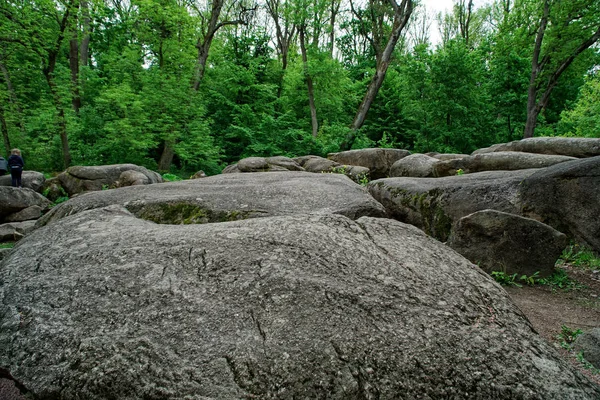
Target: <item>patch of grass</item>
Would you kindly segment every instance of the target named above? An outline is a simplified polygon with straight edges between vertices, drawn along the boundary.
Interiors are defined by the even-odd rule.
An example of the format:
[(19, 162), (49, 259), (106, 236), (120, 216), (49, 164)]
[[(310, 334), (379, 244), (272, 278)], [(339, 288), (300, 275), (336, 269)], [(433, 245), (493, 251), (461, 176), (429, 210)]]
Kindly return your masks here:
[(600, 369), (597, 368), (591, 363), (584, 358), (584, 356), (583, 352), (579, 352), (576, 356), (576, 359), (582, 364), (583, 368), (584, 368), (588, 370), (593, 374), (595, 375), (600, 374)]
[(583, 288), (584, 286), (569, 277), (567, 273), (562, 269), (557, 268), (553, 274), (546, 278), (539, 277), (539, 272), (535, 272), (533, 275), (527, 276), (529, 275), (508, 274), (502, 271), (492, 271), (491, 275), (500, 285), (509, 286), (522, 287), (524, 284), (529, 286), (540, 285), (550, 286), (554, 290), (559, 289), (567, 291), (568, 290), (575, 290)]
[(67, 196), (61, 196), (63, 197), (58, 197), (50, 206), (50, 208), (55, 207), (55, 206), (68, 200), (69, 200), (69, 197)]
[(184, 180), (182, 178), (174, 174), (170, 173), (166, 173), (162, 175), (162, 178), (167, 182), (171, 182)]
[(0, 243), (0, 249), (10, 248), (14, 247), (15, 243), (11, 242), (6, 242), (8, 243)]
[(563, 252), (560, 257), (559, 262), (566, 263), (570, 264), (576, 267), (584, 269), (600, 269), (600, 258), (590, 249), (584, 246), (581, 246), (577, 244), (570, 244)]

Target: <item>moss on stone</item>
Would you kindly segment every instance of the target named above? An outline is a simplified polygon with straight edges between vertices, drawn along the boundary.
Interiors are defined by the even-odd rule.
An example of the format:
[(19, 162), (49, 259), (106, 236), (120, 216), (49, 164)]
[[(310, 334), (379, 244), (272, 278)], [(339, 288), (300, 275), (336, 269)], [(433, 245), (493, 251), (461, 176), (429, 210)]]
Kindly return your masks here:
[(137, 217), (160, 224), (173, 224), (177, 225), (186, 224), (198, 224), (234, 221), (248, 218), (251, 212), (243, 211), (221, 211), (208, 209), (200, 205), (191, 203), (181, 203), (165, 203), (146, 205), (138, 210), (131, 210)]

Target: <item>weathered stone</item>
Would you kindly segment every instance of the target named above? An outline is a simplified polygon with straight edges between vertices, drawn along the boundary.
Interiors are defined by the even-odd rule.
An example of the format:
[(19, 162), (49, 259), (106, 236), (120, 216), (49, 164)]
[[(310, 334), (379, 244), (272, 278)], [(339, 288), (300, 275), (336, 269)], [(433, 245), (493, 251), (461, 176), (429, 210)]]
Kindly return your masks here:
[[(43, 186), (45, 181), (45, 177), (42, 173), (35, 171), (22, 171), (22, 186), (33, 190), (37, 192), (41, 192)], [(12, 186), (12, 182), (10, 174), (5, 175), (0, 177), (0, 186)]]
[(291, 171), (305, 171), (297, 162), (292, 159), (288, 157), (280, 156), (268, 157), (267, 160), (268, 164), (272, 166), (278, 166)]
[(587, 361), (593, 365), (600, 370), (600, 328), (594, 328), (578, 336), (575, 341), (573, 346), (575, 351), (579, 354), (581, 352), (586, 361)]
[(118, 180), (115, 184), (116, 187), (124, 187), (138, 185), (145, 185), (150, 184), (149, 178), (141, 172), (132, 170), (122, 172)]
[(466, 173), (500, 170), (516, 170), (525, 169), (542, 168), (568, 161), (575, 160), (577, 158), (567, 156), (539, 154), (519, 152), (510, 152), (499, 152), (487, 153), (439, 162), (433, 167), (435, 176), (449, 176), (456, 175), (459, 169)]
[(35, 205), (26, 208), (18, 212), (9, 215), (5, 217), (5, 222), (19, 222), (39, 219), (42, 215), (42, 209), (39, 205)]
[(426, 155), (429, 155), (441, 161), (446, 161), (450, 160), (461, 159), (470, 156), (467, 154), (455, 154), (451, 153), (437, 154), (433, 154), (426, 153)]
[(461, 218), (453, 229), (448, 245), (467, 258), (478, 265), (487, 272), (500, 271), (507, 273), (531, 276), (538, 272), (541, 277), (550, 276), (554, 271), (555, 263), (568, 243), (566, 235), (540, 222), (515, 215), (492, 210), (483, 210)]
[(241, 160), (237, 163), (237, 167), (240, 172), (263, 172), (269, 170), (269, 165), (266, 159), (262, 157), (249, 157)]
[(440, 162), (440, 160), (423, 154), (412, 154), (395, 162), (392, 166), (390, 172), (390, 177), (434, 177), (434, 165)]
[(393, 164), (400, 159), (410, 155), (409, 151), (400, 149), (378, 148), (372, 148), (368, 149), (353, 150), (336, 153), (327, 154), (329, 159), (341, 164), (362, 166), (368, 168), (372, 179), (377, 179), (389, 176), (390, 170)]
[(13, 222), (2, 224), (0, 224), (0, 242), (10, 242), (18, 240), (35, 229), (35, 221), (24, 221), (22, 222)]
[[(10, 248), (0, 248), (0, 261), (2, 261), (11, 250)], [(2, 228), (0, 225), (0, 230), (1, 232)], [(1, 238), (0, 241), (2, 241)], [(0, 399), (2, 398), (1, 396)]]
[(221, 173), (224, 174), (233, 173), (237, 173), (241, 172), (239, 169), (237, 164), (231, 164), (233, 165), (229, 165), (223, 169)]
[(527, 177), (534, 174), (536, 170), (521, 170), (517, 171), (492, 171), (456, 176), (437, 178), (390, 178), (369, 182), (368, 189), (375, 199), (384, 205), (389, 214), (400, 221), (412, 224), (422, 229), (427, 233), (442, 241), (447, 241), (453, 224), (463, 217), (478, 211), (489, 209), (515, 214), (521, 214), (517, 195), (520, 183)]
[(145, 175), (148, 179), (147, 183), (160, 183), (164, 181), (158, 173), (149, 170), (143, 167), (132, 164), (114, 164), (116, 165), (93, 166), (77, 166), (71, 167), (57, 176), (62, 186), (69, 196), (88, 191), (98, 191), (107, 188), (112, 188), (117, 186), (122, 173), (126, 171), (136, 171)]
[(188, 180), (157, 185), (136, 186), (83, 194), (55, 207), (40, 220), (38, 224), (42, 225), (69, 215), (89, 209), (104, 207), (113, 204), (121, 204), (136, 215), (159, 223), (184, 224), (215, 222), (266, 216), (305, 213), (328, 213), (341, 214), (354, 219), (364, 216), (384, 216), (385, 212), (382, 205), (377, 202), (362, 188), (343, 175), (333, 174), (313, 174), (305, 172), (286, 171), (285, 172), (229, 174), (216, 175), (199, 180)]
[(5, 218), (10, 215), (18, 212), (32, 206), (39, 206), (42, 210), (46, 210), (50, 206), (50, 201), (40, 194), (28, 188), (16, 188), (4, 186), (0, 186), (0, 223), (4, 222)]
[(555, 137), (536, 137), (505, 143), (494, 145), (488, 148), (480, 149), (472, 153), (473, 155), (493, 152), (506, 151), (512, 151), (532, 153), (549, 154), (570, 156), (579, 158), (588, 157), (600, 156), (600, 138), (577, 138)]
[(200, 170), (191, 176), (190, 179), (199, 179), (207, 177), (206, 173), (202, 170)]
[(28, 235), (0, 265), (0, 368), (6, 369), (36, 397), (70, 399), (233, 399), (248, 398), (271, 399), (467, 398), (480, 399), (599, 399), (600, 389), (562, 360), (531, 326), (500, 286), (461, 256), (414, 228), (389, 219), (362, 218), (355, 222), (338, 215), (285, 216), (205, 225), (165, 226), (139, 220), (119, 206), (76, 214)]
[(317, 173), (327, 172), (331, 172), (335, 168), (341, 167), (340, 163), (317, 156), (309, 156), (304, 156), (293, 159), (300, 165), (308, 172)]
[(545, 223), (566, 234), (571, 238), (594, 249), (596, 253), (600, 251), (600, 156), (561, 163), (538, 171), (523, 181), (519, 188), (521, 214)]

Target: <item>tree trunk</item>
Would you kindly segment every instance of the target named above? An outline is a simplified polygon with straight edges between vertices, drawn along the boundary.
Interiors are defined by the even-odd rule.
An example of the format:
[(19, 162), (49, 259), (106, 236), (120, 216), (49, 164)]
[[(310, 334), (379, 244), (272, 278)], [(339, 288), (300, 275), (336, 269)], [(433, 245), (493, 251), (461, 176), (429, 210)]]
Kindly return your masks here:
[(199, 39), (196, 45), (198, 52), (195, 81), (194, 79), (193, 89), (197, 92), (204, 76), (210, 47), (215, 34), (217, 31), (223, 24), (219, 24), (218, 22), (224, 2), (224, 0), (212, 0), (212, 6), (210, 18), (208, 26), (202, 41)]
[(340, 7), (341, 1), (337, 0), (331, 0), (330, 18), (329, 49), (330, 57), (333, 58), (334, 47), (335, 43), (335, 23), (338, 12)]
[(314, 92), (312, 80), (309, 73), (308, 69), (307, 54), (305, 40), (305, 26), (301, 26), (299, 29), (299, 36), (302, 58), (303, 64), (303, 68), (308, 90), (309, 104), (311, 116), (312, 132), (313, 137), (317, 137), (318, 133), (318, 123), (315, 103), (314, 100)]
[(8, 129), (5, 117), (3, 104), (0, 101), (0, 129), (2, 133), (4, 147), (6, 152), (5, 151), (6, 156), (10, 154), (11, 147), (8, 133)]
[(71, 75), (72, 95), (72, 105), (73, 109), (78, 116), (81, 106), (81, 99), (79, 91), (79, 49), (77, 37), (77, 33), (74, 29), (73, 36), (69, 42), (70, 46), (69, 58)]
[(25, 127), (23, 121), (23, 113), (19, 103), (11, 80), (10, 75), (5, 65), (0, 61), (0, 72), (2, 72), (2, 77), (6, 84), (9, 95), (9, 101), (13, 104), (18, 115), (17, 116), (16, 124), (22, 134), (25, 134)]
[(63, 158), (64, 169), (68, 168), (71, 164), (71, 158), (68, 140), (67, 131), (67, 126), (65, 114), (64, 109), (62, 105), (60, 96), (55, 82), (51, 73), (45, 73), (45, 76), (50, 89), (55, 107), (57, 112), (59, 132), (61, 143)]
[(394, 49), (400, 37), (401, 32), (407, 23), (413, 10), (413, 4), (412, 0), (403, 0), (401, 5), (397, 5), (396, 0), (389, 0), (394, 10), (394, 17), (393, 28), (384, 50), (377, 58), (378, 60), (375, 73), (367, 89), (367, 91), (359, 107), (349, 132), (340, 146), (340, 151), (346, 151), (351, 149), (356, 137), (356, 133), (363, 125), (368, 112), (382, 85), (386, 75), (392, 55)]
[(165, 141), (163, 151), (160, 159), (158, 165), (158, 171), (169, 171), (175, 154), (173, 146), (175, 144), (171, 141)]
[(89, 50), (91, 27), (91, 21), (89, 9), (89, 5), (87, 0), (81, 0), (81, 8), (83, 20), (82, 22), (83, 26), (82, 25), (83, 32), (81, 41), (80, 46), (80, 66), (87, 66), (89, 61)]

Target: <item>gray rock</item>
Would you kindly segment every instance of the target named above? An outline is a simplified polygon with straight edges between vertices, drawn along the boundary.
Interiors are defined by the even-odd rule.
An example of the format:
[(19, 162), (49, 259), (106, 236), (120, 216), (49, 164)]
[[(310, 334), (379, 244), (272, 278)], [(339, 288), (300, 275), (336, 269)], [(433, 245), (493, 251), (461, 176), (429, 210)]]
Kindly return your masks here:
[(395, 162), (392, 166), (390, 172), (390, 177), (435, 177), (434, 172), (434, 165), (440, 162), (439, 159), (422, 154), (412, 154)]
[(538, 272), (541, 277), (550, 276), (554, 271), (555, 263), (568, 243), (566, 235), (540, 222), (515, 215), (492, 210), (483, 210), (461, 218), (454, 228), (447, 244), (459, 253), (478, 265), (487, 272), (500, 271), (507, 273), (531, 276)]
[[(42, 173), (35, 171), (22, 171), (22, 186), (33, 190), (37, 192), (41, 192), (45, 181), (45, 177)], [(10, 174), (6, 174), (8, 175), (0, 176), (0, 186), (12, 186), (12, 182)]]
[(535, 331), (500, 286), (460, 255), (411, 227), (389, 219), (362, 218), (355, 222), (339, 215), (285, 216), (206, 225), (164, 226), (137, 219), (119, 206), (80, 213), (41, 229), (24, 239), (0, 265), (0, 364), (37, 397), (69, 399), (232, 399), (249, 398), (272, 399), (467, 398), (490, 399), (599, 399), (600, 389), (562, 360)]
[(451, 160), (460, 159), (470, 156), (467, 154), (458, 154), (448, 153), (442, 154), (436, 153), (438, 154), (432, 154), (426, 153), (426, 155), (429, 155), (441, 161), (446, 161)]
[(28, 188), (16, 188), (4, 186), (0, 186), (0, 223), (4, 222), (6, 217), (32, 206), (39, 206), (42, 210), (46, 210), (50, 206), (50, 201), (40, 194)]
[[(11, 250), (10, 248), (0, 248), (0, 261), (2, 261)], [(2, 231), (2, 227), (0, 225), (0, 231)], [(2, 241), (1, 238), (0, 241)], [(1, 395), (0, 398), (2, 398)]]
[(514, 170), (538, 168), (543, 168), (567, 161), (576, 160), (576, 158), (566, 156), (504, 151), (506, 152), (499, 152), (479, 154), (456, 159), (449, 160), (438, 163), (433, 167), (435, 176), (449, 176), (456, 175), (459, 169), (466, 173), (501, 170)]
[(311, 212), (341, 214), (354, 219), (364, 216), (384, 216), (385, 212), (382, 205), (377, 202), (362, 188), (343, 175), (333, 174), (314, 174), (303, 172), (288, 171), (286, 172), (230, 174), (217, 175), (198, 180), (188, 180), (157, 185), (135, 186), (83, 194), (55, 207), (38, 222), (40, 226), (72, 214), (86, 210), (116, 204), (124, 205), (130, 211), (143, 218), (162, 223), (181, 224), (216, 222), (266, 216), (305, 213)]
[(221, 173), (224, 174), (233, 173), (237, 173), (241, 172), (239, 169), (237, 164), (231, 164), (233, 165), (229, 165), (223, 169)]
[(315, 173), (331, 172), (335, 168), (341, 167), (342, 164), (322, 157), (310, 155), (296, 158), (293, 159), (306, 170), (304, 171)]
[(502, 151), (512, 151), (532, 153), (549, 154), (570, 156), (579, 158), (588, 157), (600, 156), (600, 138), (577, 138), (555, 137), (536, 137), (505, 143), (494, 145), (488, 148), (480, 149), (471, 154), (479, 154)]
[(278, 166), (286, 169), (292, 171), (305, 171), (297, 162), (290, 158), (282, 156), (276, 156), (267, 158), (268, 164), (272, 166)]
[(207, 177), (206, 173), (202, 170), (200, 170), (191, 176), (190, 179), (199, 179)]
[(478, 211), (490, 209), (521, 215), (518, 195), (519, 185), (526, 178), (536, 172), (536, 170), (520, 170), (518, 171), (492, 171), (456, 176), (437, 178), (388, 178), (370, 182), (368, 186), (369, 191), (377, 201), (384, 205), (389, 215), (403, 222), (409, 223), (422, 229), (427, 233), (442, 241), (447, 241), (453, 224), (463, 217)]
[(19, 222), (39, 219), (42, 215), (42, 209), (39, 205), (35, 205), (24, 209), (18, 212), (8, 215), (5, 219), (6, 222)]
[(69, 196), (88, 191), (98, 191), (104, 188), (112, 188), (117, 186), (122, 173), (126, 171), (136, 171), (144, 174), (147, 178), (149, 183), (160, 183), (164, 181), (158, 173), (149, 170), (143, 167), (132, 164), (114, 164), (116, 165), (94, 166), (75, 166), (69, 168), (58, 176), (62, 186)]
[(237, 167), (240, 172), (264, 172), (269, 170), (269, 165), (266, 159), (262, 157), (249, 157), (241, 160), (237, 163)]
[(586, 332), (585, 332), (577, 337), (573, 345), (574, 350), (578, 353), (582, 353), (585, 360), (592, 364), (596, 368), (600, 369), (600, 328), (595, 328), (591, 330)]
[(152, 182), (150, 178), (145, 174), (139, 171), (132, 170), (128, 170), (121, 173), (117, 182), (115, 183), (116, 187), (124, 187), (138, 185), (146, 185), (151, 184), (157, 182)]
[(562, 163), (538, 171), (523, 181), (519, 188), (521, 214), (545, 223), (566, 234), (577, 241), (590, 247), (600, 253), (600, 156)]
[(23, 222), (14, 222), (2, 224), (0, 226), (0, 242), (11, 242), (20, 240), (23, 237), (31, 232), (35, 229), (35, 221), (25, 221)]
[(378, 148), (371, 148), (369, 149), (352, 150), (336, 153), (332, 153), (328, 154), (328, 158), (341, 164), (362, 166), (368, 168), (372, 179), (377, 179), (389, 176), (390, 170), (393, 164), (400, 159), (410, 155), (409, 151), (400, 149)]

